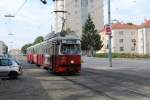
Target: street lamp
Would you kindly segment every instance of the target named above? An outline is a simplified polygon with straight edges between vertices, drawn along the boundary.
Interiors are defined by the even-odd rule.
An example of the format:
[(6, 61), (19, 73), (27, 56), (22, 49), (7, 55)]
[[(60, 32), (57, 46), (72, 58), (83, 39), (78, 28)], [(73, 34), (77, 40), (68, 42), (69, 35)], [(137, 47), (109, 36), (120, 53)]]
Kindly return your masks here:
[(47, 1), (46, 0), (42, 0), (41, 1), (43, 4), (47, 4)]
[(11, 36), (15, 34), (12, 33), (7, 34)]
[(11, 18), (16, 17), (14, 15), (8, 14), (6, 15), (4, 15), (4, 17)]

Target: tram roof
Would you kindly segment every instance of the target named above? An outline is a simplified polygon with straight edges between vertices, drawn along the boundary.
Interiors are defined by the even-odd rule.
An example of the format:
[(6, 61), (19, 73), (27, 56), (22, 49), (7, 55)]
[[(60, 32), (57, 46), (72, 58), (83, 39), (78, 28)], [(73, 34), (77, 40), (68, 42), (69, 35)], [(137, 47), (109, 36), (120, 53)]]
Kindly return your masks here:
[(49, 34), (44, 38), (45, 41), (49, 40), (53, 40), (57, 39), (55, 40), (68, 39), (80, 39), (79, 35), (78, 37), (77, 34), (74, 32), (68, 32), (70, 33), (63, 32), (55, 33), (53, 32)]
[(37, 47), (42, 44), (46, 43), (48, 41), (63, 40), (72, 39), (80, 40), (80, 37), (78, 35), (77, 36), (75, 32), (65, 33), (59, 32), (61, 33), (57, 33), (55, 34), (54, 32), (49, 34), (44, 38), (44, 41), (42, 42), (29, 47), (29, 48), (26, 49), (32, 49)]

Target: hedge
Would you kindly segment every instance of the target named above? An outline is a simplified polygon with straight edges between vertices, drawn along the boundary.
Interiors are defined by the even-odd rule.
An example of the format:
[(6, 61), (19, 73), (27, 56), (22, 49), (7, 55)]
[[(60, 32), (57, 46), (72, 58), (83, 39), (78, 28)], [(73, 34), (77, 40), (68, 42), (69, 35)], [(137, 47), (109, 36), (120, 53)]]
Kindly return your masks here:
[[(150, 54), (143, 55), (139, 54), (131, 53), (112, 53), (112, 58), (150, 58)], [(100, 53), (93, 55), (96, 57), (103, 58), (107, 58), (108, 56), (108, 54), (106, 53)]]

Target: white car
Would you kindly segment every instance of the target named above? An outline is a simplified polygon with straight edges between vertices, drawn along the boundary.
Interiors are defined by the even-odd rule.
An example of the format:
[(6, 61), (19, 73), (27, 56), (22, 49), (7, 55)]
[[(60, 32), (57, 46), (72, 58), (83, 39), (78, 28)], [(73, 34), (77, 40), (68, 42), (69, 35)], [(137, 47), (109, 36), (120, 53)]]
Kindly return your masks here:
[(9, 77), (11, 79), (17, 79), (19, 75), (23, 74), (22, 73), (22, 67), (16, 60), (11, 58), (1, 57), (0, 60), (0, 77)]

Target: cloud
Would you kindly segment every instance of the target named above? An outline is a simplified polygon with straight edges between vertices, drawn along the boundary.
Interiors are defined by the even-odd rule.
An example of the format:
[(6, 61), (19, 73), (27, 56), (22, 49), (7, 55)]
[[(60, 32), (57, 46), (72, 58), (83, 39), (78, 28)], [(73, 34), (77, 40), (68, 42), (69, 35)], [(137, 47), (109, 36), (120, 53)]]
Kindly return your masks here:
[[(131, 22), (139, 24), (142, 23), (145, 18), (150, 19), (150, 15), (148, 13), (150, 10), (149, 6), (150, 4), (150, 0), (112, 0), (111, 3), (111, 11), (112, 19), (115, 19), (126, 22)], [(105, 1), (105, 11), (107, 11), (107, 4)], [(105, 22), (106, 24), (107, 22), (107, 18), (105, 17)], [(105, 12), (105, 16), (108, 16), (107, 15), (107, 12)]]

